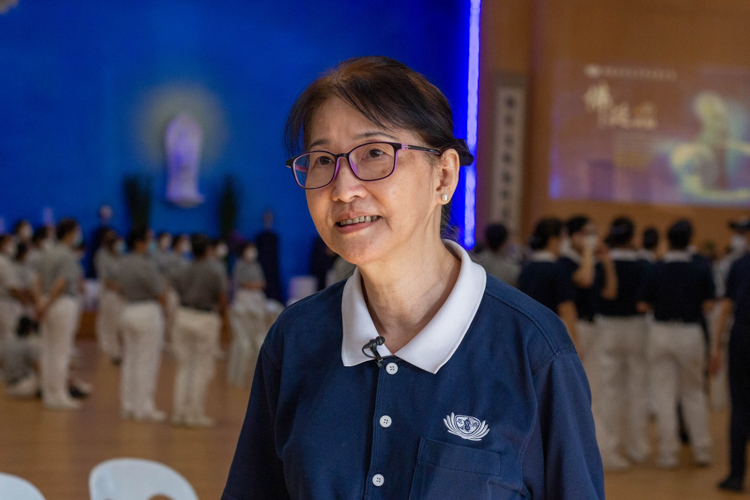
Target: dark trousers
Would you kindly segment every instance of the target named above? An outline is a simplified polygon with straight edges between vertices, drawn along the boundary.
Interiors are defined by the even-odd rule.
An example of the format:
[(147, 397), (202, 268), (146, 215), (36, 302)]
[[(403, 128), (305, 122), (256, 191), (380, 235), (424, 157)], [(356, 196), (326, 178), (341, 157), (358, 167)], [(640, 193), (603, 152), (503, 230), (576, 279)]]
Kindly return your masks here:
[(729, 346), (729, 360), (728, 371), (731, 401), (730, 446), (730, 458), (731, 476), (744, 479), (746, 468), (746, 453), (748, 441), (750, 437), (750, 324), (740, 325), (736, 324), (732, 330)]

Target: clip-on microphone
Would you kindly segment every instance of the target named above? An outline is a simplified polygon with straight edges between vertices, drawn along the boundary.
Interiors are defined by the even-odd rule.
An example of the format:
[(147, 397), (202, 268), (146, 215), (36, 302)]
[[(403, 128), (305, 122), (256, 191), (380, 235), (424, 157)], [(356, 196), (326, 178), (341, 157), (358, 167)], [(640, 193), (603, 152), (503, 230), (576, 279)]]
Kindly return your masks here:
[[(382, 367), (383, 363), (383, 358), (378, 352), (377, 347), (384, 344), (385, 340), (383, 336), (379, 336), (374, 339), (366, 343), (362, 348), (362, 353), (367, 357), (375, 359), (378, 367)], [(370, 349), (372, 353), (372, 356), (366, 352), (366, 349)]]

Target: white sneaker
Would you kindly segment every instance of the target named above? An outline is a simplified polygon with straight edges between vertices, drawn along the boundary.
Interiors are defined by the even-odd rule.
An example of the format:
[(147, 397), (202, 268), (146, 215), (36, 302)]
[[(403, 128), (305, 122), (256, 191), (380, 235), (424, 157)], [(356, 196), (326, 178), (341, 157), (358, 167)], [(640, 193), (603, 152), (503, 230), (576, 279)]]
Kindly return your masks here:
[(656, 461), (657, 467), (665, 469), (674, 469), (679, 465), (679, 461), (677, 457), (673, 455), (667, 456), (659, 456)]
[(710, 451), (695, 451), (695, 462), (698, 467), (707, 467), (713, 464), (714, 460), (713, 455)]
[(215, 424), (215, 420), (205, 415), (195, 415), (188, 417), (185, 421), (186, 425), (196, 427), (213, 427)]
[(150, 412), (140, 416), (136, 416), (136, 420), (141, 421), (147, 422), (160, 423), (166, 421), (167, 415), (165, 412), (157, 410), (153, 410)]
[(85, 382), (81, 380), (77, 379), (71, 384), (82, 393), (86, 395), (90, 395), (92, 393), (93, 389), (93, 388), (92, 384)]
[(184, 415), (178, 414), (174, 414), (172, 417), (171, 421), (172, 425), (177, 426), (187, 426), (187, 419)]
[(44, 407), (51, 410), (79, 410), (83, 407), (81, 403), (72, 399), (64, 399), (59, 401), (45, 402)]
[(603, 467), (605, 471), (623, 471), (629, 469), (630, 465), (629, 461), (625, 458), (618, 454), (614, 454), (609, 456), (602, 456)]

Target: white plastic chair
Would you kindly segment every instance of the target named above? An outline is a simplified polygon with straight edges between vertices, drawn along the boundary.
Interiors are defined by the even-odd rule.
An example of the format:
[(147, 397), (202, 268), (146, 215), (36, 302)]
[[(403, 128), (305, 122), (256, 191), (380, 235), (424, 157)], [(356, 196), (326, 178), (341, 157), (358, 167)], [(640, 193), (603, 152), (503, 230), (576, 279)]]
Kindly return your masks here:
[(145, 500), (157, 495), (166, 496), (174, 500), (198, 500), (196, 493), (188, 481), (176, 471), (165, 465), (154, 461), (130, 458), (119, 458), (105, 461), (97, 465), (92, 471), (89, 477), (90, 500)]
[(44, 496), (33, 484), (22, 478), (10, 474), (0, 473), (0, 499), (27, 500), (45, 500)]

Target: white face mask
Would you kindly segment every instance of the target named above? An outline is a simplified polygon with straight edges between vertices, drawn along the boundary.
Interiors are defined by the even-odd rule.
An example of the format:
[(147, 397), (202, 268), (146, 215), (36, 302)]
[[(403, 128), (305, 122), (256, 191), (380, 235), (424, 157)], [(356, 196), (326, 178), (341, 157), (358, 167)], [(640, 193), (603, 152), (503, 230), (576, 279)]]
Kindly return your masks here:
[(598, 235), (594, 234), (590, 234), (584, 237), (584, 246), (592, 250), (596, 250), (598, 248), (599, 244), (599, 239)]
[(734, 252), (740, 252), (745, 250), (747, 246), (747, 242), (746, 238), (742, 235), (738, 234), (733, 234), (730, 240), (730, 246)]
[(126, 247), (124, 241), (119, 240), (114, 244), (114, 248), (115, 252), (121, 255), (125, 253)]
[(571, 237), (566, 236), (562, 238), (560, 249), (561, 253), (566, 254), (564, 253), (569, 253), (573, 250)]
[(215, 250), (215, 253), (217, 258), (222, 259), (227, 255), (228, 251), (227, 246), (224, 244), (218, 244)]
[(258, 253), (257, 249), (253, 247), (250, 247), (245, 250), (243, 254), (243, 258), (248, 261), (254, 261), (257, 259)]

